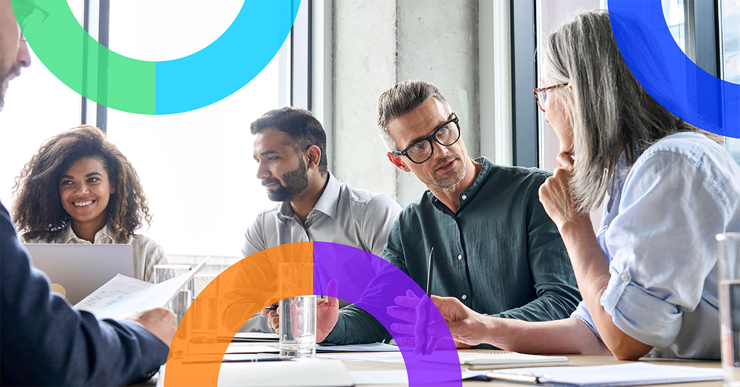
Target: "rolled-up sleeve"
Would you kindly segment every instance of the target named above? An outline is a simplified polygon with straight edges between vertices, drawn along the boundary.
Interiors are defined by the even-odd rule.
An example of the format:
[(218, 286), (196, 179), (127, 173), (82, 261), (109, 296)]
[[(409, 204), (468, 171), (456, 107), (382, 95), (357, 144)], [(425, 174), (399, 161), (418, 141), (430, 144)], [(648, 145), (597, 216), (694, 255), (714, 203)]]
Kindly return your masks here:
[(601, 298), (601, 304), (612, 317), (613, 323), (628, 335), (645, 344), (662, 348), (674, 342), (681, 329), (683, 311), (694, 311), (700, 301), (706, 278), (710, 271), (716, 270), (716, 255), (706, 253), (713, 251), (714, 235), (724, 231), (711, 226), (725, 224), (717, 219), (727, 219), (729, 211), (710, 176), (700, 161), (675, 152), (658, 152), (635, 163), (623, 185), (618, 215), (613, 219), (605, 235), (606, 256), (611, 257), (609, 283)]

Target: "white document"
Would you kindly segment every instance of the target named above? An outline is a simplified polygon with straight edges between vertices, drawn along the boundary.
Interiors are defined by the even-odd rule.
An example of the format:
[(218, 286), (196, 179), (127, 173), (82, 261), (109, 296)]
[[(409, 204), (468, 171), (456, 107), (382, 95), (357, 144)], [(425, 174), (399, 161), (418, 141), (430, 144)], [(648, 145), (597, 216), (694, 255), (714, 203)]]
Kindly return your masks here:
[[(468, 352), (458, 351), (457, 355), (459, 356), (461, 366), (466, 366), (470, 369), (487, 369), (519, 367), (523, 365), (530, 366), (539, 366), (566, 365), (570, 364), (567, 357), (559, 356), (548, 356), (528, 355), (510, 352)], [(323, 353), (316, 356), (319, 357), (350, 361), (369, 361), (389, 363), (404, 364), (404, 360), (400, 352), (376, 352), (371, 353), (333, 353), (329, 354)], [(424, 357), (419, 357), (419, 361), (425, 361)]]
[(567, 357), (563, 356), (549, 356), (533, 355), (502, 351), (498, 352), (489, 352), (485, 353), (477, 352), (458, 352), (460, 364), (474, 370), (481, 369), (493, 369), (519, 367), (561, 366), (570, 364)]
[(523, 373), (540, 377), (540, 383), (557, 386), (584, 387), (627, 386), (634, 385), (671, 383), (722, 380), (722, 370), (717, 368), (705, 368), (682, 366), (660, 365), (638, 362), (625, 364), (598, 366), (525, 368), (501, 370), (497, 373), (519, 375)]
[(157, 307), (164, 307), (177, 293), (203, 266), (208, 261), (207, 257), (203, 262), (188, 272), (159, 284), (154, 284), (119, 274), (99, 288), (94, 292), (75, 305), (76, 309), (90, 311), (99, 318), (117, 318), (125, 314), (149, 309)]
[(316, 349), (317, 353), (353, 352), (399, 352), (400, 350), (397, 346), (381, 343), (370, 343), (368, 344), (342, 345), (324, 345), (318, 344)]
[(320, 358), (341, 360), (348, 361), (368, 361), (388, 363), (404, 364), (404, 360), (400, 352), (365, 352), (363, 353), (317, 353), (316, 357)]
[(231, 340), (233, 342), (278, 342), (279, 338), (278, 334), (274, 333), (252, 332), (237, 332)]
[[(384, 371), (353, 371), (349, 372), (350, 376), (354, 380), (355, 384), (361, 385), (390, 384), (408, 384), (407, 370), (386, 370)], [(462, 371), (462, 380), (478, 377), (480, 373), (473, 373)], [(447, 382), (442, 380), (439, 382)]]
[(268, 386), (281, 387), (302, 387), (353, 386), (354, 382), (341, 362), (337, 361), (314, 359), (304, 359), (300, 360), (262, 362), (230, 363), (222, 363), (218, 377), (218, 387), (264, 387)]

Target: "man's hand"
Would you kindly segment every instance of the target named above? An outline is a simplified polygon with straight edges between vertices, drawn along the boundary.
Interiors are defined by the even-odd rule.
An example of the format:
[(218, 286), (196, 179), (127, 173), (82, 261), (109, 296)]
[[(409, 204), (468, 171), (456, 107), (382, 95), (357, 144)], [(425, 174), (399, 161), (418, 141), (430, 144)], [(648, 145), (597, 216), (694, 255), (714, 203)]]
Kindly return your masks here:
[(444, 318), (458, 348), (464, 348), (465, 345), (472, 346), (485, 342), (491, 328), (487, 320), (491, 319), (472, 310), (460, 302), (457, 298), (432, 296), (431, 298)]
[[(414, 348), (414, 354), (430, 354), (436, 349), (443, 337), (447, 333), (443, 326), (440, 326), (441, 322), (435, 320), (431, 300), (425, 295), (421, 298), (417, 297), (411, 290), (407, 290), (406, 296), (397, 297), (395, 301), (397, 306), (387, 308), (387, 313), (391, 316), (411, 324), (393, 323), (391, 329), (396, 333), (405, 337), (396, 337), (396, 341), (406, 346)], [(463, 344), (455, 342), (456, 347)]]
[[(334, 328), (338, 320), (339, 306), (339, 300), (335, 297), (330, 296), (325, 299), (317, 299), (317, 311), (316, 342), (319, 343), (324, 341)], [(261, 316), (268, 316), (268, 325), (277, 332), (279, 332), (279, 314), (280, 310), (270, 310), (262, 309)], [(332, 279), (327, 286), (327, 295), (338, 295), (338, 282)]]
[(166, 309), (162, 308), (155, 308), (145, 311), (132, 314), (125, 317), (124, 319), (130, 320), (140, 324), (162, 341), (168, 346), (170, 346), (176, 331), (173, 321), (174, 317), (173, 313)]

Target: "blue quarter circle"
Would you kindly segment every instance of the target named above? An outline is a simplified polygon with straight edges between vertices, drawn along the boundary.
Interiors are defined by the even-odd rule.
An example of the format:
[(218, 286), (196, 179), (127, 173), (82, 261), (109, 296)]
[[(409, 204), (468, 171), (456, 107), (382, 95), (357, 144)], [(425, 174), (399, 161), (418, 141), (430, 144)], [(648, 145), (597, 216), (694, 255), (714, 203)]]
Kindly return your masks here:
[[(740, 138), (740, 85), (725, 81), (715, 77), (703, 70), (687, 57), (674, 40), (667, 25), (660, 0), (609, 0), (608, 4), (613, 33), (624, 59), (636, 78), (653, 98), (676, 116), (693, 125), (708, 131), (724, 136)], [(635, 29), (637, 23), (642, 26)]]
[(235, 20), (223, 34), (208, 46), (197, 52), (181, 58), (156, 63), (156, 114), (172, 114), (194, 110), (215, 103), (232, 94), (248, 83), (266, 67), (281, 47), (292, 27), (300, 5), (300, 0), (246, 0)]

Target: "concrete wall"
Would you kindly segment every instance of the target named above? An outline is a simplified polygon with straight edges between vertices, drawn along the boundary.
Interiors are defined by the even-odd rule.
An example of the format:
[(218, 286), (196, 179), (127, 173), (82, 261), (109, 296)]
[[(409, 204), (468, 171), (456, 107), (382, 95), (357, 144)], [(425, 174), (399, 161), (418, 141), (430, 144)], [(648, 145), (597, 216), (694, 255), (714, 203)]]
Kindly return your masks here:
[(340, 180), (353, 186), (387, 194), (404, 206), (418, 199), (426, 188), (413, 175), (399, 171), (387, 160), (385, 148), (377, 132), (376, 102), (380, 94), (398, 82), (410, 79), (426, 80), (437, 86), (461, 119), (462, 136), (471, 157), (478, 157), (480, 153), (480, 108), (478, 82), (478, 0), (341, 0), (333, 2), (333, 68), (334, 72), (333, 95), (333, 171)]

